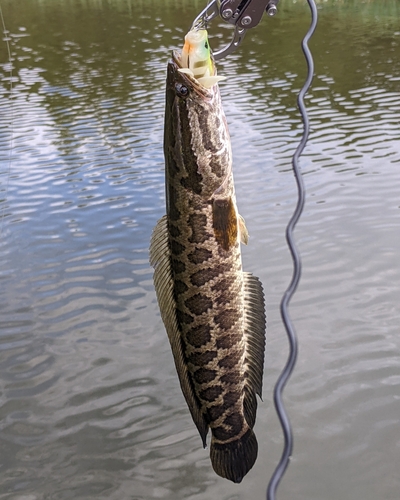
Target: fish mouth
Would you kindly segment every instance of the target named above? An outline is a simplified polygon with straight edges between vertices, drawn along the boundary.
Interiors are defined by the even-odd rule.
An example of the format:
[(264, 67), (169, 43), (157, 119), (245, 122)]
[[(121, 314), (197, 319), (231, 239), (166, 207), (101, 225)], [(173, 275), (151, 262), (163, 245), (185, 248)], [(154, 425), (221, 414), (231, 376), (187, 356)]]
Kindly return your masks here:
[(173, 70), (175, 75), (175, 79), (179, 82), (200, 94), (205, 97), (210, 97), (212, 94), (212, 90), (205, 87), (191, 74), (187, 72), (182, 72), (179, 70), (185, 69), (182, 64), (181, 57), (181, 52), (175, 49), (172, 53), (172, 59), (171, 63), (173, 66)]
[(225, 79), (225, 77), (220, 76), (216, 76), (216, 70), (215, 63), (213, 59), (211, 59), (212, 65), (212, 72), (214, 76), (203, 78), (198, 79), (193, 75), (192, 71), (187, 68), (183, 67), (182, 61), (181, 52), (174, 50), (172, 54), (172, 63), (174, 66), (174, 71), (177, 79), (178, 79), (178, 75), (183, 79), (182, 84), (188, 85), (199, 93), (206, 97), (210, 97), (213, 93), (213, 89), (218, 81)]

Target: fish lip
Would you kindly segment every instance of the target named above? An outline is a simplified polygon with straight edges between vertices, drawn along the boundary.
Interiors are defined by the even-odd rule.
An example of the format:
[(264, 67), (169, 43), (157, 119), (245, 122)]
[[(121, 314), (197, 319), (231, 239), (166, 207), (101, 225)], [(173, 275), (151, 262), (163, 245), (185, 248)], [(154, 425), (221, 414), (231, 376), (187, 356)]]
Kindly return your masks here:
[(199, 83), (198, 80), (185, 73), (178, 72), (178, 69), (182, 68), (181, 63), (181, 53), (175, 49), (172, 53), (172, 59), (169, 63), (173, 66), (173, 70), (175, 75), (175, 80), (180, 80), (182, 84), (186, 86), (191, 90), (193, 90), (204, 98), (211, 98), (214, 93), (212, 89), (208, 89)]

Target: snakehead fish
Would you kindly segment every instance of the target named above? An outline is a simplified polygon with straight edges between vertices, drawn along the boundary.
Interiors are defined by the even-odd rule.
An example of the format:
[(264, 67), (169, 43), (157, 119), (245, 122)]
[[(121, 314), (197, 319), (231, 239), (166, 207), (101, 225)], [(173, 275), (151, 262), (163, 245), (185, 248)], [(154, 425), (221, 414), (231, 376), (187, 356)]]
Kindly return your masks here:
[(239, 483), (256, 461), (258, 446), (253, 430), (257, 408), (256, 393), (261, 397), (265, 341), (265, 320), (263, 290), (258, 278), (242, 271), (240, 241), (247, 243), (247, 230), (237, 210), (232, 172), (232, 158), (229, 134), (218, 87), (215, 66), (208, 47), (206, 30), (188, 32), (182, 55), (174, 50), (167, 72), (164, 144), (166, 171), (166, 214), (157, 224), (154, 230), (150, 250), (150, 261), (154, 269), (154, 281), (162, 318), (168, 334), (182, 390), (205, 447), (208, 428), (212, 433), (210, 456), (216, 474)]

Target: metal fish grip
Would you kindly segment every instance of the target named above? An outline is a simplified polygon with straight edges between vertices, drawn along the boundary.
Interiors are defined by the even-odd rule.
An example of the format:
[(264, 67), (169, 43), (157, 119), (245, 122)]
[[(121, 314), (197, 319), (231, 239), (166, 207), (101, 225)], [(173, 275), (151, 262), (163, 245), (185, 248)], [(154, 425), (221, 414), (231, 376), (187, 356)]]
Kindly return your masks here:
[(230, 54), (240, 46), (248, 29), (253, 28), (259, 24), (265, 12), (270, 16), (274, 16), (277, 11), (277, 5), (280, 0), (212, 0), (202, 12), (197, 16), (192, 25), (192, 29), (207, 29), (208, 25), (215, 17), (219, 16), (226, 22), (234, 26), (234, 33), (230, 44), (223, 48), (213, 52), (214, 59), (219, 60)]

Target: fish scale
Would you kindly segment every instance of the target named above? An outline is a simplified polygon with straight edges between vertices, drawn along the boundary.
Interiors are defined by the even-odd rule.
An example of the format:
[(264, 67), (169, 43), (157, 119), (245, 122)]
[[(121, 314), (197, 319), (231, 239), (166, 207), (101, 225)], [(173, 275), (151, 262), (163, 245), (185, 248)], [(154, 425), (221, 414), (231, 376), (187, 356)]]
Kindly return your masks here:
[(166, 327), (183, 393), (205, 446), (208, 428), (212, 434), (210, 453), (213, 468), (221, 476), (238, 483), (253, 465), (257, 456), (257, 443), (253, 430), (257, 405), (256, 394), (261, 395), (265, 338), (265, 320), (263, 292), (258, 278), (242, 271), (240, 244), (241, 233), (246, 231), (237, 211), (232, 172), (232, 158), (229, 134), (218, 87), (205, 88), (191, 75), (180, 72), (180, 55), (175, 51), (167, 72), (164, 147), (166, 166), (166, 194), (167, 214), (158, 223), (154, 231), (150, 251), (150, 260), (155, 270), (154, 281), (162, 318)]

